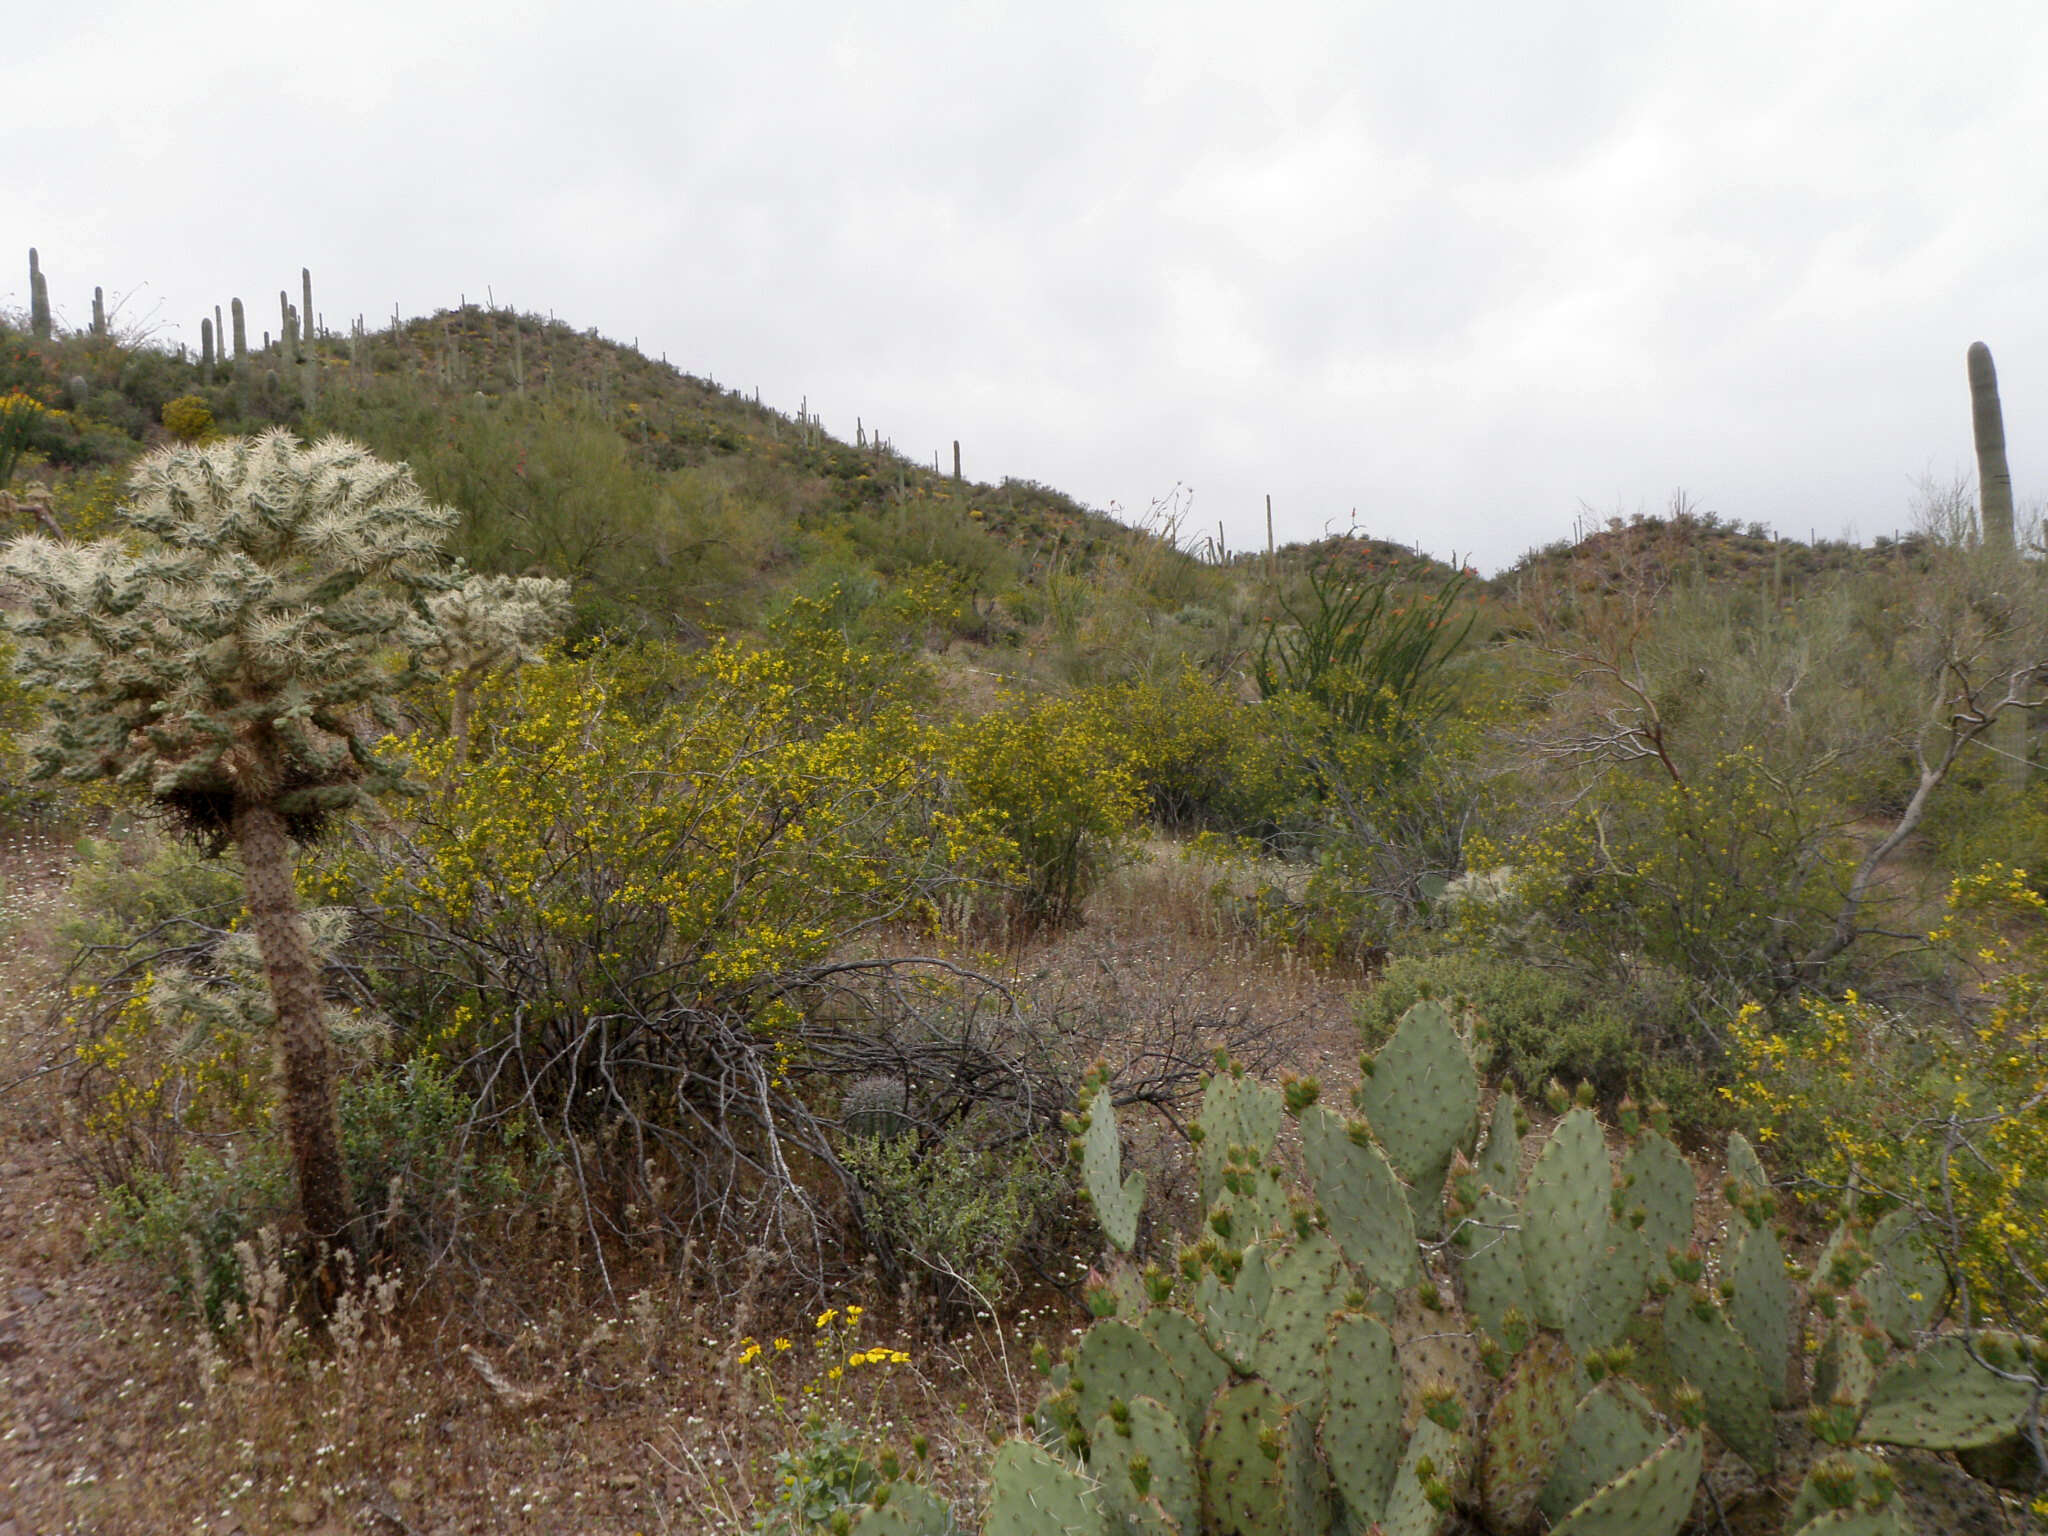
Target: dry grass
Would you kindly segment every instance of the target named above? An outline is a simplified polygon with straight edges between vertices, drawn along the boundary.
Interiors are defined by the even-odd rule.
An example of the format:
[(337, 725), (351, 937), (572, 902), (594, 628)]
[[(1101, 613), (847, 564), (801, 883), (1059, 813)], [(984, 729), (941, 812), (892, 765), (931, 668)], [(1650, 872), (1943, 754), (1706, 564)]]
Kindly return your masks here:
[[(856, 1278), (837, 1302), (863, 1307), (857, 1343), (902, 1350), (909, 1363), (865, 1365), (832, 1383), (812, 1342), (855, 1343), (768, 1270), (641, 1251), (612, 1258), (610, 1294), (579, 1254), (574, 1220), (414, 1290), (403, 1275), (383, 1277), (329, 1333), (314, 1337), (292, 1319), (273, 1254), (253, 1248), (242, 1256), (252, 1307), (217, 1336), (177, 1312), (155, 1277), (95, 1255), (89, 1235), (101, 1203), (74, 1152), (59, 1072), (69, 1046), (42, 1033), (68, 849), (49, 839), (5, 848), (7, 1010), (0, 1045), (0, 1230), (0, 1519), (20, 1532), (661, 1532), (746, 1531), (775, 1506), (775, 1454), (800, 1449), (815, 1410), (902, 1447), (923, 1436), (934, 1481), (957, 1494), (965, 1517), (992, 1439), (1017, 1428), (1038, 1391), (1028, 1361), (1037, 1342), (1057, 1348), (1084, 1320), (1072, 1292), (1089, 1254), (1030, 1287), (996, 1319), (970, 1319), (947, 1334), (919, 1298)], [(1162, 847), (1099, 894), (1085, 927), (974, 957), (1017, 988), (1078, 1053), (1104, 1053), (1130, 1081), (1149, 1083), (1158, 1114), (1130, 1119), (1167, 1202), (1186, 1187), (1179, 1136), (1200, 1061), (1224, 1043), (1270, 1070), (1355, 1072), (1349, 999), (1365, 978), (1322, 974), (1283, 954), (1261, 952), (1217, 914), (1206, 872)], [(751, 1366), (737, 1358), (747, 1336), (768, 1346)]]

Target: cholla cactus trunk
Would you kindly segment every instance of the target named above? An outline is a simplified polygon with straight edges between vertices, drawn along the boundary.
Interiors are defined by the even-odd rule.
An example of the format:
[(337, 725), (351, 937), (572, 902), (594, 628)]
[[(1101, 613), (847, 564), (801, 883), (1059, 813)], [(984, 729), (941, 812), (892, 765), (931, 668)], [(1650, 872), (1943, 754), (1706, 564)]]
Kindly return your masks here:
[(231, 829), (242, 855), (247, 901), (277, 1019), (283, 1073), (285, 1118), (298, 1178), (302, 1214), (309, 1234), (335, 1252), (352, 1245), (353, 1214), (339, 1136), (333, 1042), (326, 1024), (320, 972), (307, 923), (296, 899), (292, 851), (284, 818), (268, 805), (248, 804), (235, 811)]
[(1996, 371), (1989, 348), (1981, 341), (1970, 345), (1967, 360), (1972, 402), (1973, 433), (1978, 469), (1982, 537), (1988, 549), (2010, 551), (2014, 546), (2014, 507)]

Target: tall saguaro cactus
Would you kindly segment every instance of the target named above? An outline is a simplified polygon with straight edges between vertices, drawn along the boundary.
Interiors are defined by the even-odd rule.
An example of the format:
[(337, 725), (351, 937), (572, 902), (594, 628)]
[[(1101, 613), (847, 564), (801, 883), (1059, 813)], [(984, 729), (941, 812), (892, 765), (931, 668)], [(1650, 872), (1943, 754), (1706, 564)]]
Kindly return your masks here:
[(1980, 340), (1968, 348), (1967, 363), (1972, 400), (1972, 423), (1978, 470), (1982, 538), (1987, 548), (2010, 551), (2014, 545), (2014, 506), (1996, 371), (1989, 348)]
[(141, 461), (122, 512), (131, 532), (149, 536), (139, 553), (118, 538), (84, 545), (24, 536), (0, 551), (0, 571), (23, 589), (27, 613), (9, 616), (24, 676), (47, 690), (49, 716), (30, 747), (36, 775), (79, 780), (106, 778), (143, 789), (196, 833), (240, 849), (250, 914), (277, 1020), (284, 1111), (307, 1233), (336, 1249), (351, 1242), (352, 1212), (336, 1121), (336, 1066), (312, 939), (294, 890), (291, 843), (396, 774), (361, 739), (370, 716), (395, 725), (391, 696), (425, 674), (418, 661), (439, 638), (420, 601), (450, 581), (440, 547), (457, 514), (424, 498), (407, 467), (380, 462), (359, 446), (333, 437), (309, 447), (281, 428), (256, 437), (161, 449)]
[(40, 268), (38, 250), (30, 248), (29, 257), (32, 333), (36, 339), (48, 341), (52, 334), (52, 322), (46, 279)]

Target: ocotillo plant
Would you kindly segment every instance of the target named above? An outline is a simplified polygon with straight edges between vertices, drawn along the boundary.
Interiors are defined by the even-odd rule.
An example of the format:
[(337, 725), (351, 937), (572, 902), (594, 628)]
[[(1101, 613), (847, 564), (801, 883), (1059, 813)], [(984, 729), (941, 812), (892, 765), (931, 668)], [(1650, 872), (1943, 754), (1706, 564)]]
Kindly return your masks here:
[(1981, 531), (1986, 548), (2009, 551), (2014, 545), (2014, 508), (1997, 378), (1992, 356), (1987, 346), (1981, 341), (1971, 344), (1966, 358), (1971, 392), (1973, 434), (1978, 467)]
[(9, 616), (23, 676), (47, 691), (48, 715), (29, 747), (35, 775), (76, 780), (109, 779), (147, 793), (197, 835), (240, 850), (250, 915), (276, 1017), (284, 1115), (310, 1237), (338, 1249), (352, 1240), (352, 1210), (336, 1125), (336, 1069), (312, 939), (294, 891), (292, 843), (398, 774), (362, 741), (370, 717), (395, 725), (391, 696), (424, 675), (418, 658), (438, 640), (420, 600), (449, 581), (440, 546), (458, 515), (424, 498), (407, 467), (380, 462), (359, 446), (333, 437), (308, 448), (283, 429), (256, 437), (161, 449), (145, 458), (131, 479), (123, 537), (83, 545), (24, 536), (0, 551), (0, 571), (22, 588), (26, 612)]
[(31, 330), (36, 339), (48, 341), (51, 337), (52, 325), (46, 280), (40, 268), (38, 251), (30, 247), (29, 257), (31, 304)]

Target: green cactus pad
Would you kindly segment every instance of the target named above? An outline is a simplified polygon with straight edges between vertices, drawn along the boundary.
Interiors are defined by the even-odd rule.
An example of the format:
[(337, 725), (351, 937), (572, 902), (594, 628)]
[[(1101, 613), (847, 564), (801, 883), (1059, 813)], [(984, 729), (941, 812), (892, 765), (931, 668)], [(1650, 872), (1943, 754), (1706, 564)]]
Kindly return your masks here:
[(1289, 1217), (1289, 1192), (1287, 1186), (1269, 1166), (1262, 1165), (1255, 1167), (1240, 1167), (1233, 1172), (1238, 1188), (1224, 1191), (1211, 1210), (1228, 1212), (1231, 1220), (1231, 1241), (1238, 1243), (1268, 1237), (1275, 1227), (1285, 1226)]
[(1121, 1147), (1114, 1109), (1106, 1088), (1098, 1092), (1089, 1108), (1087, 1128), (1082, 1139), (1081, 1172), (1097, 1218), (1106, 1236), (1119, 1249), (1128, 1253), (1134, 1245), (1146, 1187), (1143, 1172), (1134, 1171), (1126, 1177), (1121, 1172)]
[(957, 1528), (949, 1508), (920, 1484), (898, 1481), (889, 1484), (885, 1502), (878, 1507), (872, 1505), (862, 1510), (852, 1523), (850, 1536), (950, 1536)]
[(1538, 1508), (1554, 1524), (1602, 1488), (1652, 1456), (1668, 1438), (1650, 1403), (1633, 1384), (1611, 1377), (1589, 1392), (1578, 1407), (1552, 1476), (1539, 1497)]
[(1173, 1405), (1181, 1415), (1183, 1427), (1191, 1444), (1200, 1436), (1211, 1401), (1230, 1375), (1230, 1367), (1209, 1342), (1199, 1321), (1176, 1309), (1159, 1309), (1146, 1313), (1139, 1325), (1165, 1356), (1183, 1383), (1183, 1401)]
[(1402, 1376), (1392, 1336), (1382, 1322), (1370, 1317), (1350, 1316), (1338, 1320), (1331, 1329), (1327, 1353), (1328, 1405), (1321, 1428), (1322, 1446), (1332, 1478), (1357, 1528), (1366, 1528), (1383, 1513), (1402, 1452)]
[(1210, 1343), (1238, 1372), (1251, 1373), (1257, 1342), (1271, 1298), (1271, 1280), (1264, 1250), (1255, 1245), (1244, 1250), (1243, 1264), (1233, 1282), (1225, 1286), (1213, 1272), (1204, 1274), (1196, 1290), (1196, 1302)]
[(1696, 1432), (1684, 1431), (1674, 1435), (1647, 1460), (1593, 1494), (1554, 1529), (1553, 1536), (1676, 1536), (1690, 1513), (1702, 1471), (1704, 1443)]
[(1525, 1274), (1519, 1211), (1506, 1196), (1491, 1191), (1483, 1193), (1466, 1223), (1469, 1242), (1455, 1241), (1452, 1250), (1458, 1257), (1457, 1279), (1466, 1311), (1479, 1327), (1496, 1339), (1502, 1336), (1505, 1316), (1512, 1309), (1519, 1309), (1527, 1317), (1534, 1313)]
[(1822, 1404), (1842, 1401), (1859, 1406), (1866, 1402), (1876, 1379), (1876, 1368), (1860, 1342), (1841, 1320), (1829, 1328), (1815, 1360), (1813, 1391), (1814, 1401)]
[(1443, 1185), (1455, 1152), (1469, 1141), (1476, 1123), (1479, 1082), (1469, 1054), (1445, 1007), (1428, 999), (1409, 1008), (1393, 1035), (1373, 1058), (1373, 1070), (1358, 1090), (1357, 1101), (1395, 1170), (1409, 1184), (1409, 1198), (1418, 1234), (1433, 1237), (1440, 1228)]
[(1542, 1334), (1532, 1341), (1515, 1362), (1487, 1414), (1479, 1475), (1481, 1501), (1490, 1529), (1512, 1533), (1527, 1527), (1536, 1511), (1539, 1495), (1551, 1478), (1572, 1425), (1579, 1396), (1577, 1360), (1555, 1335)]
[[(1180, 1531), (1195, 1532), (1198, 1528), (1200, 1495), (1194, 1453), (1177, 1410), (1149, 1397), (1138, 1397), (1127, 1402), (1127, 1415), (1121, 1424), (1107, 1413), (1095, 1421), (1090, 1441), (1090, 1469), (1099, 1481), (1105, 1510), (1129, 1524), (1143, 1528), (1143, 1504), (1152, 1500)], [(1133, 1456), (1143, 1457), (1147, 1475), (1146, 1492), (1140, 1493), (1130, 1470)]]
[(1309, 1416), (1291, 1408), (1265, 1383), (1250, 1379), (1224, 1390), (1211, 1408), (1199, 1451), (1205, 1536), (1276, 1536), (1280, 1533), (1319, 1531), (1325, 1527), (1315, 1521), (1320, 1502), (1315, 1493), (1316, 1459)]
[(1650, 1253), (1639, 1232), (1623, 1222), (1610, 1219), (1596, 1261), (1588, 1268), (1579, 1299), (1562, 1332), (1576, 1356), (1609, 1345), (1618, 1339), (1641, 1305), (1652, 1265)]
[(1520, 1167), (1520, 1140), (1516, 1125), (1518, 1105), (1513, 1089), (1503, 1086), (1496, 1096), (1486, 1141), (1476, 1168), (1482, 1183), (1509, 1200), (1517, 1196)]
[(1782, 1406), (1786, 1400), (1795, 1300), (1781, 1245), (1770, 1227), (1751, 1228), (1737, 1222), (1729, 1234), (1730, 1250), (1723, 1262), (1723, 1275), (1733, 1288), (1728, 1307), (1729, 1319), (1761, 1368), (1773, 1405)]
[[(1775, 1465), (1776, 1445), (1769, 1391), (1760, 1366), (1723, 1314), (1711, 1302), (1699, 1303), (1683, 1289), (1666, 1298), (1662, 1332), (1673, 1369), (1702, 1394), (1708, 1422), (1727, 1445), (1759, 1472), (1769, 1473)], [(1709, 1315), (1700, 1317), (1699, 1306), (1704, 1304)]]
[(1354, 1285), (1342, 1254), (1330, 1238), (1318, 1230), (1268, 1261), (1271, 1295), (1252, 1361), (1257, 1374), (1276, 1388), (1285, 1399), (1317, 1417), (1321, 1412), (1325, 1389), (1325, 1353), (1329, 1318), (1344, 1310), (1345, 1298)]
[(1007, 1441), (998, 1449), (992, 1466), (989, 1508), (983, 1536), (1110, 1536), (1109, 1526), (1091, 1480), (1021, 1436)]
[(1589, 1273), (1604, 1249), (1610, 1206), (1611, 1174), (1601, 1129), (1590, 1111), (1575, 1108), (1557, 1125), (1530, 1175), (1523, 1201), (1522, 1245), (1524, 1265), (1536, 1321), (1554, 1328), (1563, 1328), (1575, 1313)]
[(1693, 1237), (1696, 1182), (1693, 1169), (1676, 1146), (1661, 1133), (1649, 1132), (1631, 1150), (1622, 1163), (1624, 1216), (1640, 1207), (1644, 1216), (1639, 1232), (1651, 1261), (1659, 1263), (1670, 1248), (1686, 1249)]
[(1141, 1395), (1179, 1406), (1185, 1399), (1185, 1383), (1155, 1342), (1137, 1327), (1117, 1319), (1098, 1320), (1083, 1337), (1074, 1357), (1074, 1385), (1077, 1411), (1082, 1425), (1092, 1425), (1114, 1400), (1129, 1401)]
[(1919, 1536), (1897, 1500), (1873, 1510), (1849, 1509), (1828, 1511), (1796, 1529), (1795, 1536)]
[(1814, 1463), (1789, 1507), (1783, 1528), (1789, 1532), (1803, 1531), (1808, 1524), (1835, 1509), (1873, 1509), (1881, 1505), (1898, 1503), (1888, 1467), (1876, 1458), (1860, 1451), (1835, 1453)]
[(1915, 1214), (1899, 1209), (1882, 1218), (1869, 1233), (1864, 1245), (1880, 1265), (1865, 1274), (1857, 1287), (1870, 1304), (1871, 1320), (1881, 1326), (1902, 1346), (1912, 1344), (1914, 1336), (1928, 1329), (1940, 1313), (1948, 1290), (1946, 1274), (1929, 1250)]
[(1455, 1493), (1463, 1481), (1470, 1448), (1462, 1436), (1426, 1418), (1417, 1424), (1393, 1481), (1381, 1523), (1387, 1536), (1435, 1536), (1446, 1527), (1451, 1511), (1438, 1506), (1429, 1499), (1423, 1469), (1427, 1467)]
[(1414, 1221), (1405, 1190), (1378, 1145), (1354, 1139), (1344, 1119), (1322, 1105), (1313, 1105), (1299, 1117), (1304, 1159), (1328, 1226), (1348, 1258), (1373, 1284), (1393, 1290), (1421, 1279)]
[[(1970, 1342), (1958, 1334), (1937, 1339), (1884, 1371), (1871, 1388), (1858, 1431), (1865, 1441), (1934, 1450), (1961, 1450), (1993, 1444), (2012, 1434), (2032, 1407), (2035, 1389), (2030, 1371), (2014, 1372), (2023, 1379), (2009, 1380), (1972, 1357)], [(1979, 1353), (1997, 1336), (1979, 1335)], [(2010, 1351), (2015, 1342), (2009, 1336), (1998, 1340)]]
[(1774, 1187), (1752, 1145), (1739, 1131), (1730, 1133), (1727, 1146), (1727, 1169), (1729, 1176), (1740, 1184), (1759, 1192), (1770, 1193)]
[(1281, 1093), (1246, 1076), (1225, 1072), (1213, 1076), (1205, 1092), (1202, 1109), (1194, 1122), (1203, 1132), (1197, 1149), (1201, 1172), (1204, 1209), (1214, 1204), (1223, 1194), (1223, 1173), (1232, 1147), (1248, 1149), (1253, 1163), (1262, 1165), (1270, 1159), (1285, 1108)]

